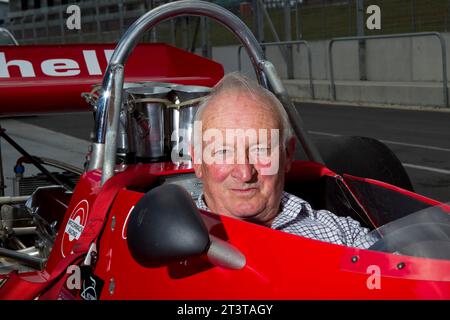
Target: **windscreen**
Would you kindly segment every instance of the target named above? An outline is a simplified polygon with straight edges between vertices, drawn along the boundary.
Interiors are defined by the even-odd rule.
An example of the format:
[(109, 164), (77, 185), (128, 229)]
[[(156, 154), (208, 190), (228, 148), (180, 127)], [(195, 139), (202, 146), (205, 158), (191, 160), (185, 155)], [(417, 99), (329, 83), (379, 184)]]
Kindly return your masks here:
[(411, 214), (382, 226), (370, 232), (367, 236), (374, 244), (368, 249), (378, 251), (418, 257), (450, 260), (450, 205), (444, 205), (431, 207)]

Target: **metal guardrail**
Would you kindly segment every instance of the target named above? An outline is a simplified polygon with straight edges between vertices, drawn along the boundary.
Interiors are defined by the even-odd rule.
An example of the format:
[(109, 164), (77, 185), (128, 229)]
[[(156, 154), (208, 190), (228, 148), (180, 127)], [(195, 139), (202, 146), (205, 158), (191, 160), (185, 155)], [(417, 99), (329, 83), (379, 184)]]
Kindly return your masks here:
[[(272, 46), (295, 45), (301, 45), (301, 44), (305, 45), (307, 49), (308, 65), (308, 69), (310, 88), (310, 92), (312, 99), (315, 99), (315, 93), (313, 81), (312, 66), (312, 56), (310, 47), (307, 41), (303, 40), (295, 40), (293, 41), (286, 41), (274, 42), (260, 43), (261, 48), (262, 47)], [(241, 44), (238, 48), (238, 71), (241, 72), (242, 70), (241, 53), (242, 49), (242, 45)], [(288, 63), (286, 63), (287, 69), (291, 68)], [(286, 73), (289, 74), (289, 71)]]
[(366, 40), (378, 39), (401, 38), (408, 38), (417, 37), (432, 36), (437, 37), (440, 42), (441, 47), (442, 65), (443, 91), (444, 107), (450, 107), (449, 103), (449, 99), (447, 83), (448, 79), (447, 74), (446, 47), (445, 40), (439, 32), (421, 32), (419, 33), (413, 33), (395, 34), (385, 35), (363, 36), (344, 37), (336, 38), (331, 39), (328, 46), (328, 52), (330, 71), (330, 87), (333, 100), (336, 100), (336, 90), (333, 67), (332, 49), (334, 43), (343, 41)]

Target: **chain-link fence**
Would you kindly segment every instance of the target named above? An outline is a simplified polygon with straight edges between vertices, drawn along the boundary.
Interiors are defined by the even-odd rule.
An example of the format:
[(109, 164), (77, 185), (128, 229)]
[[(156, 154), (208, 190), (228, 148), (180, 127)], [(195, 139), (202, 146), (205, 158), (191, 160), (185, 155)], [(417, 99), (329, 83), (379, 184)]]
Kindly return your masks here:
[[(381, 30), (371, 30), (365, 29), (366, 35), (415, 32), (436, 31), (440, 32), (449, 31), (450, 7), (450, 1), (446, 0), (364, 0), (364, 8), (370, 5), (376, 5), (380, 7), (381, 13)], [(349, 16), (349, 35), (354, 35), (356, 31), (356, 7), (355, 0), (349, 2), (349, 6), (352, 12)], [(365, 13), (365, 21), (369, 15)]]
[[(342, 36), (353, 36), (362, 33), (366, 35), (429, 31), (445, 32), (450, 30), (450, 0), (245, 0), (210, 0), (234, 12), (249, 26), (261, 42), (270, 42), (280, 40), (292, 40), (303, 39), (307, 40), (326, 39)], [(68, 30), (64, 26), (67, 16), (65, 9), (70, 1), (59, 1), (50, 7), (45, 7), (43, 1), (41, 7), (20, 8), (21, 1), (11, 0), (11, 11), (4, 25), (11, 30), (21, 43), (99, 42), (108, 41), (116, 41), (128, 26), (141, 15), (152, 8), (167, 1), (149, 0), (145, 1), (129, 0), (97, 1), (87, 0), (75, 1), (81, 8), (82, 31)], [(180, 17), (174, 22), (161, 25), (149, 40), (171, 43), (184, 48), (191, 48), (201, 42), (194, 37), (200, 37), (200, 33), (207, 31), (206, 37), (211, 45), (216, 46), (238, 44), (233, 36), (221, 26), (213, 22), (206, 27), (195, 17), (185, 19)], [(381, 11), (381, 30), (369, 30), (364, 26), (369, 15), (365, 10), (370, 5), (378, 5)], [(361, 8), (359, 12), (361, 19), (357, 20), (358, 12), (358, 1)], [(359, 30), (357, 21), (360, 21)]]
[[(450, 31), (450, 0), (288, 0), (289, 10), (289, 17), (286, 16), (286, 0), (257, 0), (237, 1), (217, 0), (216, 3), (226, 7), (241, 17), (258, 37), (261, 42), (270, 42), (279, 40), (315, 40), (358, 35), (358, 2), (360, 2), (361, 9), (360, 32), (367, 35), (433, 31), (443, 32)], [(227, 33), (221, 26), (213, 23), (211, 30), (211, 37), (213, 45), (228, 45), (237, 43), (231, 34)], [(369, 5), (377, 5), (380, 9), (381, 29), (369, 30), (365, 25), (370, 14), (365, 11)], [(259, 1), (265, 5), (259, 11), (255, 4)], [(290, 29), (286, 25), (286, 19), (290, 19)], [(258, 15), (260, 22), (258, 26)]]
[[(362, 19), (364, 34), (369, 35), (414, 32), (433, 31), (444, 32), (450, 30), (450, 0), (361, 0), (363, 19)], [(325, 39), (342, 36), (353, 36), (357, 34), (357, 0), (312, 0), (294, 1), (290, 0), (291, 38), (308, 40)], [(281, 39), (286, 39), (285, 28), (284, 0), (265, 0), (263, 1), (275, 27)], [(365, 27), (365, 23), (370, 15), (365, 11), (369, 5), (379, 5), (381, 16), (381, 30), (370, 30)], [(264, 36), (266, 41), (273, 41), (273, 35), (265, 22)]]

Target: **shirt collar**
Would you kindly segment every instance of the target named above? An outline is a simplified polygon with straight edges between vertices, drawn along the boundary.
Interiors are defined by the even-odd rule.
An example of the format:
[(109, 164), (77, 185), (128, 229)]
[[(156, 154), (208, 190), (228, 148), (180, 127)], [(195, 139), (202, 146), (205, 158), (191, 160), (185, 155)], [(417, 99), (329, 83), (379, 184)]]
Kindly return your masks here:
[[(301, 212), (301, 207), (302, 208), (301, 204), (303, 200), (295, 196), (283, 191), (281, 201), (280, 207), (280, 211), (273, 221), (271, 226), (273, 229), (277, 229), (283, 224), (289, 223), (296, 219)], [(299, 208), (297, 209), (293, 209), (294, 208)]]
[[(298, 217), (301, 212), (301, 205), (305, 201), (301, 199), (284, 191), (283, 191), (281, 199), (280, 208), (279, 214), (275, 218), (272, 224), (271, 228), (276, 229), (282, 224), (289, 223)], [(197, 200), (196, 204), (199, 209), (211, 212), (211, 211), (206, 204), (204, 200), (204, 195), (205, 194), (201, 193)], [(293, 205), (296, 205), (293, 207), (299, 207), (299, 210), (292, 210)]]
[(201, 193), (197, 200), (196, 204), (199, 209), (207, 211), (211, 211), (210, 210), (207, 206), (203, 198), (204, 198), (204, 194), (202, 193)]

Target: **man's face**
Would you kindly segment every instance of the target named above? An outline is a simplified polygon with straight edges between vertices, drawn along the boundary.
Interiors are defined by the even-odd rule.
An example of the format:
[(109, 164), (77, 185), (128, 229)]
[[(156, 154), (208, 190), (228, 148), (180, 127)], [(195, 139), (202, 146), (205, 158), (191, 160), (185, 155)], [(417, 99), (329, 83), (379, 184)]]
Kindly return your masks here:
[[(295, 145), (294, 138), (289, 143), (287, 153), (281, 142), (282, 134), (280, 127), (280, 120), (277, 112), (260, 101), (236, 91), (227, 91), (216, 97), (206, 108), (202, 116), (203, 139), (207, 138), (202, 144), (203, 160), (200, 164), (194, 164), (196, 175), (203, 181), (205, 201), (211, 211), (226, 215), (249, 220), (270, 226), (273, 220), (278, 213), (284, 184), (284, 174), (289, 170)], [(209, 128), (221, 133), (223, 141), (210, 137), (204, 137)], [(236, 134), (233, 138), (225, 139), (231, 132), (255, 132), (256, 139), (248, 136)], [(277, 170), (267, 170), (276, 160)], [(279, 139), (273, 139), (272, 132), (279, 132)], [(207, 161), (206, 157), (220, 161)]]

